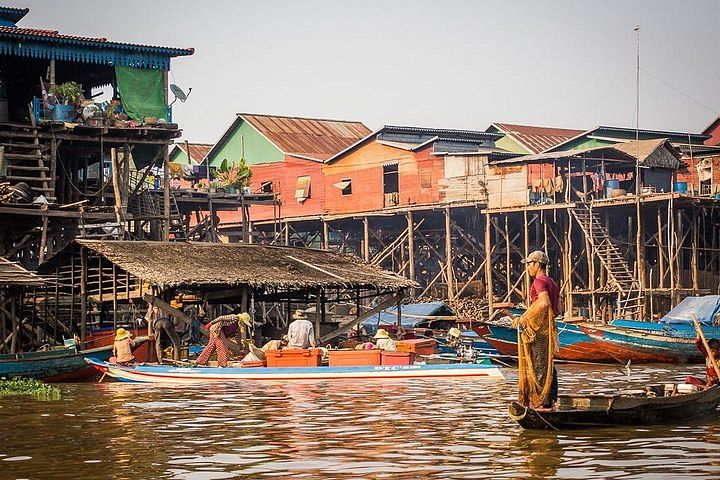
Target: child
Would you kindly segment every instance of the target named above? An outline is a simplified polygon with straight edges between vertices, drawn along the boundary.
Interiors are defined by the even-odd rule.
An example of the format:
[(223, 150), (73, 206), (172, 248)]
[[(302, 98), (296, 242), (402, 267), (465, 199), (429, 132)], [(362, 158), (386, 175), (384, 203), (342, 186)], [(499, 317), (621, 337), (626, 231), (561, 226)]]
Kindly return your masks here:
[(119, 328), (116, 332), (115, 340), (113, 346), (113, 357), (110, 358), (110, 363), (121, 365), (127, 365), (134, 362), (135, 360), (131, 350), (135, 343), (130, 337), (130, 332), (129, 332), (123, 328)]
[[(707, 380), (704, 382), (696, 377), (688, 376), (684, 382), (687, 383), (703, 387), (708, 388), (716, 384), (720, 383), (718, 376), (708, 353), (701, 339), (698, 334), (695, 343), (696, 345), (705, 358)], [(712, 351), (716, 361), (720, 361), (720, 339), (711, 338), (707, 342), (709, 347)]]

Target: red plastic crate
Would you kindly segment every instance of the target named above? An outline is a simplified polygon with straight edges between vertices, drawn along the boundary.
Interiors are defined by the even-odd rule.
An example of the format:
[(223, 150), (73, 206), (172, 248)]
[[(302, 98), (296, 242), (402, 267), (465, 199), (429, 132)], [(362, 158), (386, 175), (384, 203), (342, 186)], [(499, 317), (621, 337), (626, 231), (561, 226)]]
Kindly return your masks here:
[(414, 354), (407, 352), (395, 352), (383, 351), (381, 357), (381, 365), (412, 365), (414, 358)]
[(283, 349), (281, 350), (269, 350), (266, 354), (267, 367), (316, 367), (321, 365), (322, 353), (321, 349)]
[(402, 352), (408, 352), (423, 355), (431, 355), (436, 353), (436, 346), (437, 342), (433, 339), (411, 339), (407, 340), (396, 341), (396, 345), (397, 351)]
[(346, 350), (329, 350), (328, 354), (329, 358), (329, 366), (333, 367), (342, 366), (356, 366), (381, 365), (381, 350), (374, 349), (372, 350)]

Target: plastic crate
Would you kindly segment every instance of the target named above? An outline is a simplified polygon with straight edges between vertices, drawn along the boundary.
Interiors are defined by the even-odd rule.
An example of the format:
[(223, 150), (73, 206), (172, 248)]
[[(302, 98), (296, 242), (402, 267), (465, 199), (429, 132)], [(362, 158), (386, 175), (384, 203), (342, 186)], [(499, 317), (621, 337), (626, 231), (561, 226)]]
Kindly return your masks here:
[(422, 355), (431, 355), (436, 353), (436, 348), (437, 342), (433, 339), (412, 339), (408, 340), (397, 341), (396, 344), (397, 351), (402, 352), (407, 352)]
[(346, 366), (356, 366), (381, 365), (381, 350), (374, 349), (372, 350), (346, 350), (331, 350), (328, 352), (329, 360), (329, 366), (333, 367)]
[(392, 352), (384, 351), (381, 355), (381, 365), (412, 365), (414, 358), (414, 354), (407, 352)]
[(269, 350), (266, 354), (267, 367), (316, 367), (321, 365), (322, 353), (321, 349), (283, 349), (281, 350)]
[(240, 362), (240, 367), (244, 368), (259, 367), (265, 367), (266, 365), (266, 361), (244, 361)]

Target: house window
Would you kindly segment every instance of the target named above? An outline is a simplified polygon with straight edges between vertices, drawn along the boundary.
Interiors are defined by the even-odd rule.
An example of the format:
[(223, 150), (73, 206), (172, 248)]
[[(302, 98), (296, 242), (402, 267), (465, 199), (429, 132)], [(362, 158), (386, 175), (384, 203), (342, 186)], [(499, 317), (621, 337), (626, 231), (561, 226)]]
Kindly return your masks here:
[(310, 197), (310, 192), (311, 176), (301, 176), (297, 178), (297, 184), (296, 186), (295, 197), (299, 204), (303, 202)]
[(273, 193), (273, 185), (272, 181), (263, 181), (265, 182), (261, 182), (260, 188), (260, 192), (263, 193), (270, 194), (268, 193)]
[(432, 186), (432, 177), (431, 172), (430, 170), (420, 171), (420, 187), (423, 188), (431, 188)]
[(347, 178), (343, 179), (339, 182), (333, 185), (337, 188), (341, 190), (341, 195), (344, 196), (348, 196), (352, 194), (352, 186), (351, 179)]
[(383, 189), (385, 194), (398, 193), (399, 191), (398, 164), (392, 164), (388, 165), (383, 165)]

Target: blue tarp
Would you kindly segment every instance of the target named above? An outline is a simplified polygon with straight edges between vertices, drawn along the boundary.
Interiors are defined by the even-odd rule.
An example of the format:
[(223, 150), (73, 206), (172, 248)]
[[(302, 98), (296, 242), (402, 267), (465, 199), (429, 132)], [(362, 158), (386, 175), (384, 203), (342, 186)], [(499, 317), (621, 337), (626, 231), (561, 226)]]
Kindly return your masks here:
[(695, 314), (700, 323), (707, 325), (716, 325), (720, 324), (720, 295), (708, 295), (700, 297), (688, 297), (684, 299), (674, 308), (658, 321), (659, 323), (666, 324), (677, 324), (692, 323), (691, 313)]
[[(428, 303), (418, 303), (403, 305), (401, 307), (401, 324), (404, 329), (416, 328), (417, 324), (428, 321), (423, 317), (432, 316), (450, 316), (454, 314), (445, 302), (430, 302)], [(393, 307), (385, 310), (364, 321), (363, 325), (369, 335), (373, 335), (380, 324), (381, 329), (383, 325), (397, 325), (397, 308)]]

